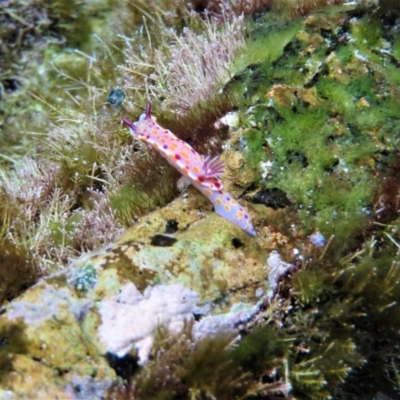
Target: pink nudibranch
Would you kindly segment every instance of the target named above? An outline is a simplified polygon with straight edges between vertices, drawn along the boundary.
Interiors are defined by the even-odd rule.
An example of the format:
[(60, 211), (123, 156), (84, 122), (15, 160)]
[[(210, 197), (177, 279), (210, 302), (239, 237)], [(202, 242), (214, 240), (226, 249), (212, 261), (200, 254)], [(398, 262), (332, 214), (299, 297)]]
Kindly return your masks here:
[(251, 222), (251, 217), (245, 209), (230, 195), (224, 191), (222, 182), (219, 177), (224, 172), (224, 164), (218, 157), (202, 156), (195, 151), (190, 145), (176, 137), (172, 132), (159, 126), (156, 122), (156, 118), (151, 115), (151, 103), (147, 102), (145, 113), (140, 116), (139, 121), (133, 123), (124, 117), (122, 120), (129, 128), (132, 135), (151, 145), (156, 150), (194, 186), (210, 200), (214, 207), (216, 213), (238, 226), (251, 235), (255, 236), (256, 234)]

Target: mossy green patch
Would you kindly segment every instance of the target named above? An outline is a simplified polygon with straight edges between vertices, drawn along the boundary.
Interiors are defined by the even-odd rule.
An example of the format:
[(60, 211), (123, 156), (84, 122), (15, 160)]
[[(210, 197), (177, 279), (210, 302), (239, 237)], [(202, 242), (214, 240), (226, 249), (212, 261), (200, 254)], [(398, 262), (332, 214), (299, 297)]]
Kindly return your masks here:
[(11, 369), (14, 358), (19, 354), (24, 354), (28, 353), (28, 344), (25, 335), (25, 330), (26, 326), (24, 322), (19, 321), (13, 324), (6, 324), (4, 321), (0, 320), (0, 383), (5, 378)]
[[(270, 188), (277, 187), (283, 190), (297, 206), (303, 229), (307, 232), (311, 229), (318, 229), (326, 235), (336, 234), (337, 240), (346, 240), (368, 220), (374, 200), (373, 196), (379, 185), (377, 170), (382, 174), (383, 158), (388, 162), (394, 144), (393, 139), (399, 135), (398, 120), (396, 113), (400, 104), (392, 83), (396, 81), (396, 72), (390, 67), (386, 69), (386, 55), (377, 56), (381, 46), (382, 22), (367, 15), (346, 25), (346, 16), (336, 20), (342, 24), (338, 29), (324, 28), (318, 21), (322, 16), (310, 17), (302, 28), (298, 22), (286, 28), (292, 37), (284, 45), (285, 51), (272, 62), (269, 58), (259, 57), (257, 66), (245, 69), (236, 88), (242, 95), (241, 104), (248, 108), (252, 101), (251, 112), (243, 113), (251, 127), (245, 134), (247, 158), (251, 166), (258, 168), (260, 161), (273, 161), (268, 180), (259, 183)], [(338, 34), (344, 35), (344, 29), (350, 29), (355, 40), (348, 43), (338, 41)], [(330, 47), (332, 43), (336, 43), (334, 50)]]
[(232, 67), (232, 71), (239, 71), (248, 65), (255, 64), (268, 60), (271, 62), (282, 56), (285, 46), (291, 41), (301, 25), (301, 21), (298, 21), (285, 27), (275, 22), (273, 14), (264, 14), (263, 20), (259, 20), (255, 23), (248, 20), (250, 34), (250, 38), (245, 49), (235, 61)]
[[(305, 344), (309, 351), (305, 353), (300, 351), (292, 361), (291, 374), (295, 390), (301, 398), (305, 397), (320, 398), (325, 393), (330, 394), (333, 386), (349, 377), (354, 367), (358, 367), (355, 374), (364, 377), (370, 373), (376, 374), (370, 387), (376, 384), (383, 372), (380, 368), (380, 364), (390, 353), (389, 347), (382, 343), (378, 345), (380, 356), (374, 351), (372, 343), (380, 343), (379, 335), (370, 334), (371, 326), (380, 326), (380, 329), (393, 324), (398, 326), (400, 322), (398, 316), (394, 316), (392, 300), (400, 295), (398, 284), (390, 283), (394, 277), (400, 277), (400, 271), (393, 257), (393, 248), (390, 244), (376, 253), (373, 249), (374, 243), (366, 244), (358, 259), (326, 260), (315, 263), (311, 270), (298, 271), (291, 280), (300, 301), (307, 306), (293, 314), (296, 327), (301, 329), (295, 335), (297, 345)], [(340, 388), (336, 398), (357, 398), (357, 394), (340, 394)], [(381, 390), (391, 391), (390, 384), (380, 386)], [(390, 332), (386, 331), (388, 341), (394, 338)], [(346, 390), (360, 392), (349, 385)], [(370, 363), (364, 364), (366, 358), (370, 359)], [(350, 382), (355, 378), (350, 376)], [(375, 357), (370, 358), (373, 352)], [(394, 375), (393, 369), (390, 374)]]
[(352, 37), (355, 42), (357, 48), (363, 51), (365, 50), (369, 52), (371, 49), (382, 46), (382, 21), (378, 18), (372, 15), (366, 15), (361, 18), (353, 19), (351, 26), (351, 31)]
[[(169, 198), (168, 198), (167, 193), (163, 192), (164, 187), (147, 187), (146, 182), (138, 182), (135, 184), (126, 184), (110, 197), (110, 204), (119, 220), (126, 225), (130, 225), (135, 217), (149, 211), (154, 210), (157, 206), (161, 206), (165, 204)], [(168, 186), (168, 181), (164, 183)]]
[(395, 39), (393, 45), (393, 55), (399, 63), (400, 61), (400, 35), (398, 35)]
[(272, 370), (279, 362), (282, 358), (286, 356), (289, 347), (289, 343), (281, 338), (278, 332), (270, 326), (267, 325), (256, 328), (239, 343), (237, 347), (232, 351), (232, 359), (246, 371), (251, 371), (255, 374), (261, 374), (267, 370)]
[(293, 289), (295, 293), (299, 295), (300, 301), (306, 303), (311, 303), (317, 299), (324, 292), (326, 283), (327, 273), (323, 270), (317, 270), (315, 269), (310, 271), (309, 270), (299, 271), (294, 277), (292, 281)]
[(265, 135), (259, 130), (251, 129), (245, 133), (245, 138), (248, 150), (252, 155), (251, 159), (249, 159), (249, 163), (252, 167), (256, 168), (258, 166), (259, 162), (264, 160), (265, 154), (263, 150), (263, 146), (265, 145)]
[(142, 195), (141, 197), (141, 193), (132, 186), (128, 184), (120, 188), (115, 194), (111, 196), (110, 201), (111, 206), (115, 211), (117, 218), (125, 223), (133, 219), (135, 215), (142, 206), (143, 208), (144, 200)]

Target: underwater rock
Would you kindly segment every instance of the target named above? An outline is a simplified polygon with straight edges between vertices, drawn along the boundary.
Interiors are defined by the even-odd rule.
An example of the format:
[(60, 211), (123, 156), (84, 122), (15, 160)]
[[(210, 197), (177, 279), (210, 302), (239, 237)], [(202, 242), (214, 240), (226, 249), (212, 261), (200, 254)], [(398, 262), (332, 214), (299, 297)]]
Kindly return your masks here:
[(287, 85), (277, 84), (270, 89), (266, 95), (269, 99), (273, 100), (277, 106), (282, 107), (291, 108), (297, 101), (297, 97), (295, 96), (293, 88)]
[[(17, 348), (13, 340), (1, 347), (0, 351), (9, 355), (7, 378), (6, 383), (1, 386), (0, 395), (1, 399), (3, 389), (12, 393), (18, 398), (55, 398), (61, 395), (66, 397), (68, 392), (73, 391), (74, 380), (85, 379), (96, 376), (96, 381), (95, 385), (103, 395), (110, 386), (115, 374), (108, 366), (104, 359), (95, 349), (91, 343), (91, 339), (85, 335), (80, 325), (83, 319), (92, 308), (93, 304), (88, 300), (78, 298), (73, 288), (61, 287), (55, 284), (51, 285), (43, 280), (37, 284), (7, 306), (6, 311), (0, 318), (0, 336), (4, 334), (11, 326), (20, 331), (22, 340)], [(64, 392), (63, 385), (68, 387)]]
[[(249, 125), (231, 133), (223, 156), (227, 162), (226, 184), (238, 197), (264, 174), (270, 184), (283, 188), (264, 189), (249, 198), (261, 200), (248, 205), (261, 235), (254, 239), (212, 212), (211, 205), (191, 188), (167, 206), (143, 217), (116, 242), (91, 254), (86, 254), (62, 271), (46, 278), (4, 307), (0, 313), (0, 398), (46, 398), (107, 399), (107, 389), (122, 378), (128, 380), (137, 372), (147, 374), (146, 367), (138, 367), (136, 361), (155, 360), (165, 350), (157, 340), (157, 325), (164, 323), (168, 336), (184, 328), (175, 350), (192, 339), (188, 331), (201, 344), (214, 345), (213, 338), (224, 332), (252, 338), (249, 325), (259, 323), (263, 329), (248, 349), (240, 349), (240, 341), (235, 347), (245, 353), (239, 374), (257, 383), (247, 392), (254, 396), (271, 397), (282, 388), (293, 388), (298, 398), (335, 398), (335, 387), (356, 375), (358, 367), (373, 365), (375, 357), (389, 369), (394, 360), (391, 332), (398, 336), (398, 326), (390, 321), (397, 319), (399, 262), (393, 258), (399, 246), (380, 256), (385, 243), (379, 232), (381, 222), (390, 223), (390, 219), (379, 220), (389, 204), (394, 215), (398, 210), (394, 204), (399, 188), (381, 172), (389, 165), (388, 154), (398, 155), (397, 104), (394, 91), (384, 81), (386, 56), (370, 38), (365, 39), (371, 20), (354, 17), (346, 26), (334, 27), (342, 21), (316, 15), (295, 29), (309, 29), (285, 40), (292, 42), (293, 54), (286, 54), (273, 65), (280, 55), (266, 59), (258, 97), (244, 85), (246, 109), (251, 109)], [(371, 234), (361, 230), (366, 206), (371, 204), (368, 188), (381, 177), (392, 190), (378, 191), (379, 199), (369, 208), (378, 221)], [(146, 383), (168, 382), (174, 363), (155, 364)], [(155, 236), (171, 230), (177, 239), (173, 246), (153, 246), (152, 241)], [(283, 277), (298, 265), (283, 261), (292, 251), (303, 263), (291, 281), (281, 285)], [(198, 373), (193, 359), (195, 374), (204, 381), (193, 380), (189, 390), (208, 388), (209, 376)], [(386, 229), (397, 246), (399, 220)], [(276, 110), (264, 93), (273, 94), (284, 110)], [(379, 360), (382, 342), (390, 343), (388, 356)], [(158, 368), (168, 370), (166, 381), (159, 380)], [(201, 360), (213, 368), (215, 360), (207, 354)], [(177, 352), (175, 368), (182, 369), (181, 353)], [(377, 148), (382, 159), (379, 170), (375, 166)], [(230, 361), (223, 365), (223, 375), (229, 377)], [(336, 243), (322, 247), (326, 239), (335, 236)], [(287, 193), (299, 206), (285, 209), (290, 203)], [(388, 377), (376, 373), (378, 384)], [(258, 104), (248, 107), (252, 94)], [(352, 241), (355, 254), (345, 248)], [(363, 49), (355, 51), (356, 43), (365, 44)], [(398, 82), (398, 70), (389, 69)], [(248, 166), (253, 160), (258, 172)], [(269, 392), (269, 381), (277, 386)], [(272, 301), (279, 291), (285, 294)], [(351, 29), (352, 41), (345, 30)], [(241, 108), (239, 116), (248, 115)], [(341, 35), (337, 40), (328, 35)], [(263, 205), (279, 210), (274, 212)]]
[(278, 188), (261, 188), (258, 192), (251, 196), (246, 196), (246, 199), (254, 203), (259, 204), (264, 204), (265, 206), (273, 208), (275, 210), (289, 206), (291, 203), (287, 196), (285, 192)]
[[(32, 398), (61, 397), (102, 399), (110, 386), (116, 382), (116, 373), (125, 378), (137, 370), (136, 360), (145, 363), (151, 350), (154, 337), (160, 324), (171, 334), (178, 332), (188, 324), (193, 324), (193, 337), (204, 338), (204, 335), (217, 335), (222, 332), (233, 332), (256, 313), (260, 298), (256, 293), (267, 290), (269, 268), (266, 262), (266, 247), (260, 247), (256, 240), (213, 213), (198, 215), (198, 209), (210, 207), (195, 191), (188, 190), (188, 196), (179, 198), (167, 206), (141, 218), (135, 226), (127, 230), (117, 242), (90, 254), (85, 255), (60, 272), (45, 278), (5, 307), (0, 316), (0, 337), (4, 336), (0, 350), (0, 362), (3, 353), (10, 355), (1, 390), (16, 394), (18, 398)], [(152, 246), (152, 238), (165, 228), (169, 221), (176, 221), (182, 228), (174, 234), (177, 240), (172, 247)], [(42, 382), (32, 386), (21, 383), (26, 375)], [(22, 337), (18, 344), (5, 334), (13, 329), (21, 333), (12, 337)], [(232, 238), (241, 245), (232, 246)], [(116, 363), (115, 356), (122, 362)]]
[(241, 129), (239, 129), (234, 131), (230, 132), (230, 138), (225, 142), (224, 147), (223, 159), (224, 159), (226, 169), (224, 175), (224, 185), (229, 192), (238, 197), (242, 194), (244, 190), (252, 184), (258, 175), (249, 165), (245, 160), (243, 153), (247, 151), (246, 144), (244, 138), (245, 132)]

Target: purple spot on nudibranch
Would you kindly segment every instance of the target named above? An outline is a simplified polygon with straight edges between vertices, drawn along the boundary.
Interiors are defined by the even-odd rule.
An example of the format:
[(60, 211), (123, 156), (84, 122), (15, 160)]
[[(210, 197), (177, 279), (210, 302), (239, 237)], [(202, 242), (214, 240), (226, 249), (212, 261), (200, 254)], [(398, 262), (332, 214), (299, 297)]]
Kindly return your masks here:
[(230, 197), (227, 197), (226, 200), (229, 201), (230, 201)]
[(165, 149), (168, 149), (168, 145), (163, 145), (164, 150)]
[(176, 160), (180, 160), (181, 158), (182, 157), (178, 154), (175, 154), (175, 158)]

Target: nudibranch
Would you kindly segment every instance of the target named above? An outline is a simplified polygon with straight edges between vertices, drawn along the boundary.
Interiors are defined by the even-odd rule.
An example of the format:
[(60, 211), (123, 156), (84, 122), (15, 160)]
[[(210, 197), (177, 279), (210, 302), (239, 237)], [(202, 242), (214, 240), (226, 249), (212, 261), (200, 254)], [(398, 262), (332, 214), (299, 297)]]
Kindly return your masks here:
[(151, 103), (147, 102), (145, 113), (140, 116), (139, 121), (133, 123), (126, 118), (122, 118), (123, 123), (128, 126), (132, 135), (149, 144), (156, 150), (194, 186), (204, 195), (210, 200), (214, 207), (216, 213), (235, 224), (249, 234), (255, 236), (256, 234), (251, 222), (251, 217), (247, 211), (230, 195), (223, 190), (223, 184), (219, 176), (224, 172), (224, 163), (217, 157), (208, 156), (204, 157), (196, 152), (191, 146), (177, 137), (170, 131), (159, 126), (156, 122), (156, 118), (151, 115)]

